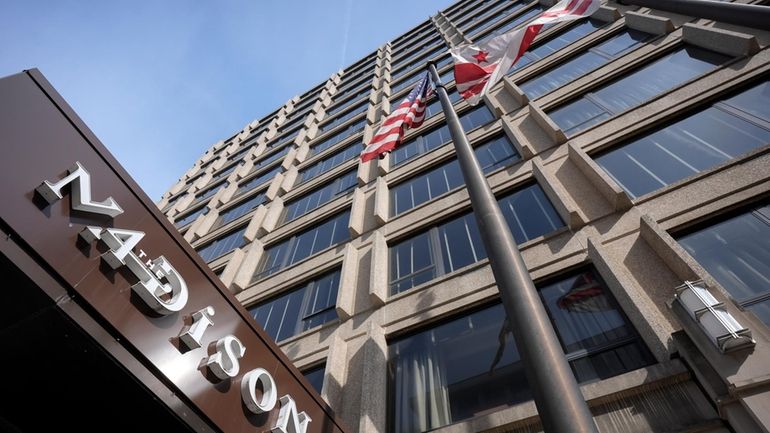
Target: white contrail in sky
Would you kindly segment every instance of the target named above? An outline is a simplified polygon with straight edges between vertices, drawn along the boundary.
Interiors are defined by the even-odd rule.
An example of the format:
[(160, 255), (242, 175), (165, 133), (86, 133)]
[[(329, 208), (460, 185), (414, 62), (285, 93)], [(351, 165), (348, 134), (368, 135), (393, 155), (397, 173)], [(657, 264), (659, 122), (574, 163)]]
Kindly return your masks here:
[(344, 34), (342, 46), (340, 69), (346, 65), (346, 58), (349, 36), (351, 24), (352, 4), (352, 0), (347, 0), (346, 3), (347, 4), (344, 23)]

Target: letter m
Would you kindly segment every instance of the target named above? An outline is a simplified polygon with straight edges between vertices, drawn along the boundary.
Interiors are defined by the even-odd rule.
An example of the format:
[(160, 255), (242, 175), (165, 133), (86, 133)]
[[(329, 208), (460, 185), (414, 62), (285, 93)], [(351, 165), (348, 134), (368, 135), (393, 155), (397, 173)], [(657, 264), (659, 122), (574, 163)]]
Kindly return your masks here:
[(114, 217), (123, 213), (123, 209), (110, 197), (101, 202), (93, 201), (91, 197), (91, 177), (87, 170), (78, 162), (68, 170), (68, 175), (54, 184), (46, 180), (39, 186), (35, 190), (50, 204), (62, 199), (61, 189), (68, 184), (72, 183), (71, 189), (72, 199), (72, 208), (81, 211), (102, 214)]

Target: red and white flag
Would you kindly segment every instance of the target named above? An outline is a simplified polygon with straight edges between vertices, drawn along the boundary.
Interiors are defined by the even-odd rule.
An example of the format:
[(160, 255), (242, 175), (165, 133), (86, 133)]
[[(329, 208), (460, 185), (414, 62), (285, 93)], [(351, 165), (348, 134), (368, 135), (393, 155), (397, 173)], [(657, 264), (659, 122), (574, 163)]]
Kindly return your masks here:
[(415, 87), (399, 105), (382, 123), (370, 142), (361, 154), (361, 161), (366, 162), (380, 155), (393, 150), (400, 143), (406, 128), (415, 128), (421, 126), (425, 117), (426, 102), (432, 94), (433, 89), (427, 71), (425, 75)]
[(449, 50), (455, 60), (454, 73), (458, 93), (471, 105), (476, 105), (494, 84), (498, 82), (526, 51), (531, 43), (544, 25), (579, 19), (593, 14), (601, 5), (599, 0), (562, 0), (523, 28), (515, 29), (479, 43), (459, 45)]

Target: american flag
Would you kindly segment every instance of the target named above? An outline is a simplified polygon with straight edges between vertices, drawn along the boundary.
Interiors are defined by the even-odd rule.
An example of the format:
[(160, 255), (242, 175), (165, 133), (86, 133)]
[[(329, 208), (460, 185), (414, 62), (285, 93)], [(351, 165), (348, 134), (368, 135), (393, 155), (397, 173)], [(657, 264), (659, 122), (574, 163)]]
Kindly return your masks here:
[(403, 101), (399, 105), (382, 123), (370, 142), (361, 154), (361, 161), (366, 162), (380, 155), (393, 150), (400, 143), (406, 128), (416, 128), (422, 125), (425, 117), (426, 100), (432, 95), (433, 89), (427, 71), (424, 76)]
[(454, 69), (455, 80), (458, 92), (470, 105), (476, 105), (494, 84), (501, 80), (511, 67), (526, 51), (543, 26), (560, 22), (574, 20), (589, 16), (599, 9), (601, 5), (600, 0), (562, 0), (524, 27), (515, 29), (476, 44), (465, 44), (455, 47), (450, 50), (455, 62)]

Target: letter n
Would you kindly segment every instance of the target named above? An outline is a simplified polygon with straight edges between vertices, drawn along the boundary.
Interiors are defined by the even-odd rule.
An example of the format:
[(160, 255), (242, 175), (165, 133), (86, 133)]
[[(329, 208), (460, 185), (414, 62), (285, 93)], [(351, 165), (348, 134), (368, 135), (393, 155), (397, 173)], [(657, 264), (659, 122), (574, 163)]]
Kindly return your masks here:
[(275, 425), (272, 429), (272, 433), (305, 433), (309, 423), (313, 420), (303, 411), (298, 414), (295, 401), (288, 395), (286, 395), (280, 398), (281, 407), (278, 418)]

